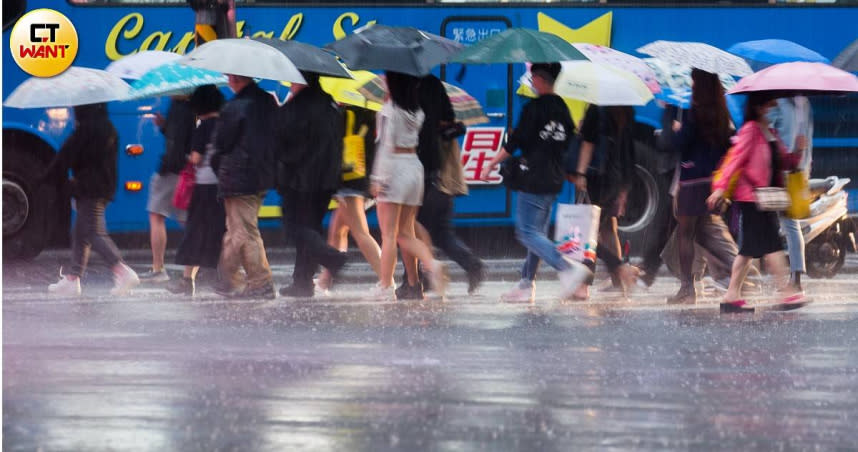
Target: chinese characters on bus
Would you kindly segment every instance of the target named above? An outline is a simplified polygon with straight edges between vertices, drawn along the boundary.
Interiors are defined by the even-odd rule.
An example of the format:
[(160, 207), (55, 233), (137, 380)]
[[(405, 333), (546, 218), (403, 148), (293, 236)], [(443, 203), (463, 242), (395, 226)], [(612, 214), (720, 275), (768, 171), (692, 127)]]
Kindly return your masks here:
[(479, 127), (477, 128), (468, 128), (463, 141), (461, 158), (464, 169), (465, 178), (468, 184), (499, 184), (502, 178), (497, 167), (491, 171), (487, 181), (480, 180), (480, 174), (488, 165), (492, 159), (501, 150), (505, 129), (501, 127)]

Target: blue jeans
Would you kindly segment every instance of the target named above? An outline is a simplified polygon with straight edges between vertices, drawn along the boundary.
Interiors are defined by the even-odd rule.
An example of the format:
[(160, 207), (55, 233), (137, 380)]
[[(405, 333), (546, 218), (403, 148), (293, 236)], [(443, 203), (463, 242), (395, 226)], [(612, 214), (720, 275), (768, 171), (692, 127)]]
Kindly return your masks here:
[(805, 247), (804, 238), (798, 221), (790, 218), (781, 217), (781, 228), (786, 238), (791, 273), (799, 272), (803, 273), (806, 271), (805, 264)]
[(527, 248), (528, 253), (521, 270), (522, 282), (534, 280), (540, 260), (544, 260), (559, 272), (567, 269), (571, 266), (556, 249), (553, 241), (548, 238), (548, 234), (553, 206), (557, 194), (535, 194), (518, 192), (515, 222), (515, 234), (518, 241)]

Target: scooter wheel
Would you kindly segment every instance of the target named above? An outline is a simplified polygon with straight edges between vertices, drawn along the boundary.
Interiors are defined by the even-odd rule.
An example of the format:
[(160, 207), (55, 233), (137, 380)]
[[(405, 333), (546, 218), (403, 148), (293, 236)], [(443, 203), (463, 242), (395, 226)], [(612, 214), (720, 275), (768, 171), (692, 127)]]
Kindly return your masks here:
[(807, 274), (813, 278), (832, 278), (838, 273), (845, 263), (846, 246), (838, 233), (830, 231), (808, 243), (806, 249), (806, 254)]

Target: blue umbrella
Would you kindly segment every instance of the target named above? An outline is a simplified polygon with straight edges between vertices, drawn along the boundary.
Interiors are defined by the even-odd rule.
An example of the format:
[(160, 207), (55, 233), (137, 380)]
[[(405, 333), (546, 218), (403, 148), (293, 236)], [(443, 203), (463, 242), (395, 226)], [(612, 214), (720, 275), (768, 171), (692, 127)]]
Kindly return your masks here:
[[(669, 88), (665, 89), (662, 92), (654, 95), (655, 98), (667, 104), (676, 106), (686, 110), (691, 108), (691, 91), (678, 92), (674, 91)], [(744, 115), (744, 105), (746, 100), (744, 95), (726, 95), (726, 102), (728, 110), (733, 121), (737, 128), (743, 123)]]
[(210, 84), (223, 85), (227, 84), (227, 78), (219, 72), (188, 66), (173, 61), (155, 68), (143, 74), (141, 78), (133, 82), (127, 100), (131, 100), (152, 97), (188, 94), (192, 93), (197, 87)]
[(746, 59), (750, 62), (761, 63), (766, 65), (790, 62), (813, 62), (830, 63), (828, 59), (816, 52), (803, 46), (791, 41), (779, 39), (764, 39), (751, 41), (739, 42), (727, 49), (728, 52)]

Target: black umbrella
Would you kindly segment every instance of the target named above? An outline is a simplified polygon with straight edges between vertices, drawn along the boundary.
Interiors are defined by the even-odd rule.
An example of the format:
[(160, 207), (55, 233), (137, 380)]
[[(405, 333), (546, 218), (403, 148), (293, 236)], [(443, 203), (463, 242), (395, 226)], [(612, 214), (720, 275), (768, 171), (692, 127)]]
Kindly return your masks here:
[(833, 60), (832, 65), (848, 72), (858, 72), (858, 40), (856, 40), (847, 47)]
[(430, 73), (435, 66), (445, 63), (464, 47), (455, 41), (411, 27), (393, 27), (381, 25), (374, 25), (357, 30), (343, 39), (329, 44), (326, 47), (331, 49), (339, 55), (349, 68), (357, 70), (388, 70), (416, 76), (422, 76)]
[(336, 56), (322, 48), (296, 41), (275, 39), (259, 37), (253, 39), (275, 48), (289, 58), (299, 70), (329, 76), (344, 78), (352, 78), (351, 76), (337, 60)]

